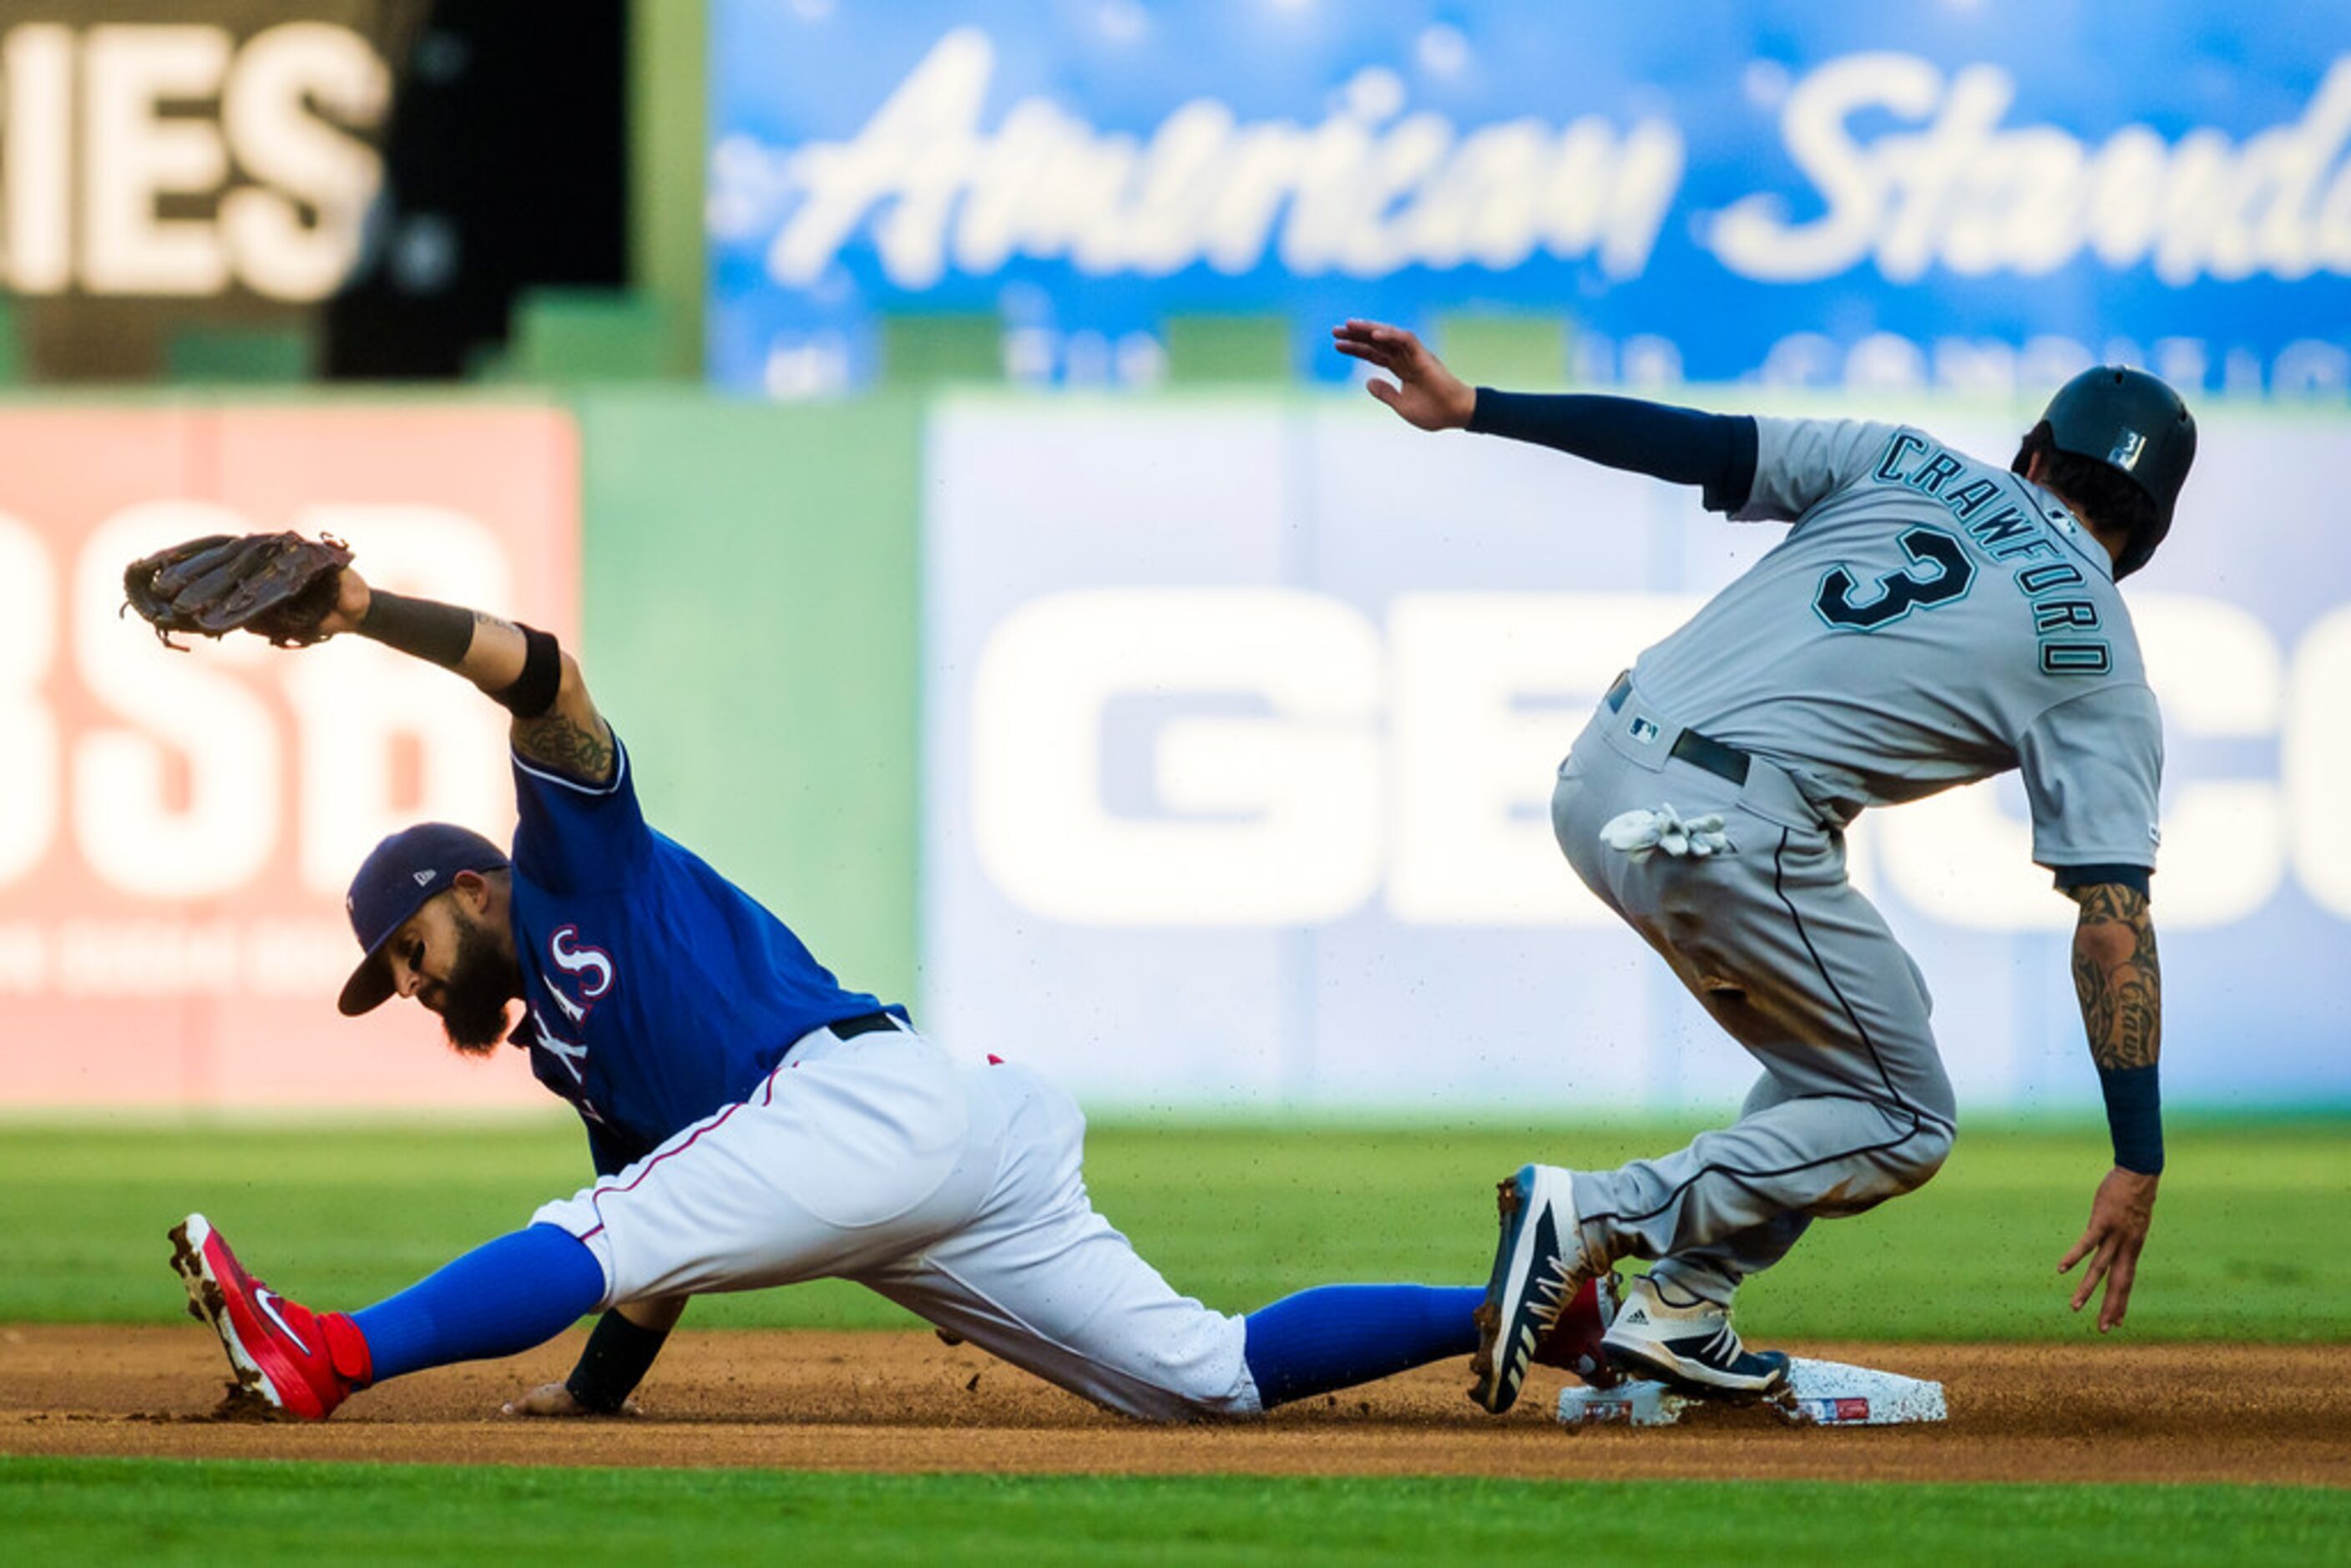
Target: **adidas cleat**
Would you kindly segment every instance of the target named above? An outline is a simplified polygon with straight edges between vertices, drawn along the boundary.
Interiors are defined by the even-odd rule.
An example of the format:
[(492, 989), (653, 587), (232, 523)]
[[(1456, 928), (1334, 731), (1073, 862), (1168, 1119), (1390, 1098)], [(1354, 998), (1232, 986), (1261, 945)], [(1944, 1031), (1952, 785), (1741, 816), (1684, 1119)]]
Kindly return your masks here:
[(1626, 1280), (1621, 1305), (1601, 1342), (1607, 1358), (1617, 1371), (1627, 1377), (1655, 1380), (1694, 1396), (1742, 1401), (1764, 1398), (1779, 1393), (1786, 1385), (1790, 1360), (1783, 1353), (1748, 1351), (1729, 1325), (1729, 1309), (1694, 1296), (1683, 1302), (1670, 1299), (1666, 1289), (1645, 1275)]

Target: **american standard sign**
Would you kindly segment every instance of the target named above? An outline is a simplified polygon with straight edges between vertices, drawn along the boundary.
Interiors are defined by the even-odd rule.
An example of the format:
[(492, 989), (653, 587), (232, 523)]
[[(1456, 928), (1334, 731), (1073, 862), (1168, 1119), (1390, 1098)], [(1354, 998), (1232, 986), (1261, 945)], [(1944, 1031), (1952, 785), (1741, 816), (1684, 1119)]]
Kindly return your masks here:
[[(1680, 55), (1565, 8), (1501, 4), (1474, 26), (1374, 27), (1375, 4), (1288, 34), (1289, 56), (1179, 48), (1193, 8), (1103, 5), (1093, 38), (1051, 28), (1039, 7), (996, 4), (969, 24), (923, 31), (920, 5), (883, 26), (828, 8), (721, 0), (709, 196), (716, 355), (725, 380), (813, 389), (862, 373), (874, 310), (993, 309), (1014, 332), (1149, 334), (1171, 310), (1297, 312), (1303, 330), (1339, 308), (1406, 316), (1472, 305), (1559, 313), (1581, 329), (1576, 371), (1596, 379), (1957, 383), (1999, 392), (2124, 344), (2189, 384), (2340, 394), (2351, 379), (2345, 336), (2326, 329), (2351, 296), (2351, 20), (2303, 22), (2295, 51), (2251, 48), (2165, 74), (2115, 61), (2066, 66), (2017, 46), (2020, 4), (1966, 6), (1995, 25), (1847, 50), (1838, 23), (1806, 25), (1796, 40), (1714, 39)], [(1322, 12), (1264, 1), (1201, 6), (1242, 29), (1246, 12)], [(831, 49), (855, 50), (863, 67), (821, 69)]]
[(726, 240), (765, 238), (768, 276), (784, 287), (815, 286), (852, 244), (870, 244), (888, 282), (910, 292), (935, 286), (948, 272), (986, 277), (1016, 259), (1062, 261), (1082, 276), (1163, 277), (1196, 266), (1242, 276), (1272, 262), (1291, 274), (1380, 277), (1411, 267), (1511, 268), (1536, 256), (1595, 258), (1612, 277), (1639, 274), (1683, 174), (1684, 140), (1670, 120), (1649, 119), (1622, 127), (1593, 115), (1554, 125), (1529, 119), (1464, 131), (1441, 114), (1405, 111), (1405, 85), (1394, 72), (1368, 68), (1351, 81), (1322, 120), (1246, 120), (1212, 97), (1189, 100), (1144, 134), (1103, 130), (1040, 96), (1017, 99), (991, 129), (982, 120), (997, 57), (987, 35), (968, 27), (946, 35), (849, 139), (769, 149), (747, 136), (729, 137), (714, 149), (711, 222)]

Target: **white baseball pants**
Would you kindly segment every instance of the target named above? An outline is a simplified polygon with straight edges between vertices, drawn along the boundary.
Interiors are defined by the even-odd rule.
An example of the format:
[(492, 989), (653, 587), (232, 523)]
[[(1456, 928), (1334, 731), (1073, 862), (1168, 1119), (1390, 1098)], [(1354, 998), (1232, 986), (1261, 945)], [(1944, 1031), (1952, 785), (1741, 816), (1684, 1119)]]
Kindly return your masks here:
[(1003, 1359), (1120, 1413), (1155, 1421), (1252, 1416), (1261, 1407), (1244, 1358), (1244, 1322), (1176, 1293), (1092, 1207), (1081, 1173), (1084, 1120), (1074, 1102), (1039, 1074), (1011, 1063), (964, 1062), (913, 1030), (883, 1030), (843, 1040), (822, 1029), (803, 1038), (752, 1095), (682, 1131), (636, 1165), (533, 1215), (583, 1239), (603, 1267), (608, 1289), (600, 1308), (640, 1298), (767, 1288), (831, 1276), (857, 1281)]

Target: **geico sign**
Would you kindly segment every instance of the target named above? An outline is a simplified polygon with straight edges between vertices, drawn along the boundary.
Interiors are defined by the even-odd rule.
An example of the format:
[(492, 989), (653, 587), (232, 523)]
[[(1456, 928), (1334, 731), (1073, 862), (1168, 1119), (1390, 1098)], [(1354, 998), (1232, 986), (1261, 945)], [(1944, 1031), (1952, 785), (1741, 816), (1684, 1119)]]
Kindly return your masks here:
[[(17, 517), (0, 512), (0, 759), (5, 759), (7, 810), (0, 812), (0, 890), (35, 872), (67, 834), (87, 870), (115, 891), (159, 900), (225, 894), (252, 883), (293, 831), (299, 883), (339, 899), (352, 870), (381, 834), (421, 816), (488, 823), (504, 814), (504, 726), (446, 674), (355, 640), (290, 656), (244, 635), (176, 653), (120, 614), (122, 565), (173, 539), (254, 531), (256, 520), (208, 501), (166, 500), (132, 506), (111, 516), (82, 541), (61, 595), (58, 568), (40, 535)], [(444, 507), (410, 505), (316, 506), (297, 512), (294, 528), (336, 533), (364, 551), (372, 580), (465, 603), (509, 602), (510, 573), (499, 538), (479, 520)], [(68, 721), (47, 697), (60, 652), (101, 716)], [(418, 776), (402, 786), (404, 756)]]
[[(1391, 601), (1385, 632), (1349, 603), (1311, 593), (1271, 590), (1145, 590), (1071, 591), (1026, 603), (998, 624), (977, 660), (969, 708), (973, 831), (979, 862), (1008, 898), (1044, 915), (1090, 924), (1241, 926), (1334, 920), (1380, 896), (1393, 918), (1421, 925), (1603, 923), (1612, 917), (1577, 884), (1552, 841), (1547, 806), (1552, 769), (1614, 673), (1696, 608), (1695, 597), (1628, 594), (1407, 593)], [(2167, 790), (2159, 898), (2166, 928), (2224, 924), (2257, 910), (2292, 871), (2323, 908), (2351, 917), (2351, 834), (2289, 831), (2289, 824), (2328, 821), (2351, 759), (2351, 607), (2331, 612), (2302, 636), (2290, 664), (2269, 629), (2239, 607), (2199, 597), (2137, 593), (2132, 612), (2173, 735), (2281, 738), (2279, 776), (2172, 781)], [(1997, 781), (1865, 816), (1853, 838), (1857, 876), (1881, 882), (1949, 923), (1988, 929), (2064, 926), (2074, 912), (2031, 863), (2029, 827), (2001, 804)], [(1121, 703), (1194, 703), (1152, 728), (1144, 758), (1152, 810), (1118, 810), (1102, 787)]]
[[(214, 26), (19, 24), (0, 37), (0, 189), (5, 189), (5, 285), (19, 294), (54, 294), (76, 287), (95, 295), (212, 296), (240, 285), (273, 298), (315, 301), (336, 289), (359, 254), (362, 218), (381, 181), (379, 155), (359, 136), (381, 123), (389, 99), (390, 72), (366, 39), (342, 26), (298, 20), (266, 29), (238, 47), (229, 30)], [(211, 215), (191, 215), (186, 209), (210, 204)], [(184, 113), (192, 102), (217, 112)]]

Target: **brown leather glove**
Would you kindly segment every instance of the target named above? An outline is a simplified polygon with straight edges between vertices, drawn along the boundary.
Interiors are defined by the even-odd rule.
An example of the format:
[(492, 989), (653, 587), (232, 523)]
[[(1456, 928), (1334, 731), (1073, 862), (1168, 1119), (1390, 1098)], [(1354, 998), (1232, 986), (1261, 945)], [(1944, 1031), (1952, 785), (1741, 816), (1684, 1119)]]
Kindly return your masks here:
[(305, 646), (326, 639), (319, 623), (335, 609), (340, 574), (353, 558), (346, 544), (327, 535), (314, 542), (292, 532), (240, 536), (213, 536), (187, 541), (133, 561), (125, 570), (124, 589), (129, 606), (152, 625), (167, 646), (183, 647), (170, 636), (174, 631), (218, 637), (239, 628), (264, 637), (278, 647)]

